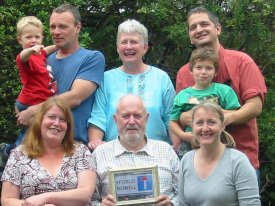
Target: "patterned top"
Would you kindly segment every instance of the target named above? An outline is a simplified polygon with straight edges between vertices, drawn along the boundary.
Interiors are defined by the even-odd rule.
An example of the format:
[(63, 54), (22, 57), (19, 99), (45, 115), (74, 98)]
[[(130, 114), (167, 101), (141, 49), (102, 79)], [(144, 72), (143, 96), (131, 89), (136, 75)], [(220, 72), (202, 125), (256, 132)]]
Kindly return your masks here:
[(120, 143), (118, 138), (100, 146), (96, 148), (92, 154), (92, 164), (93, 169), (97, 171), (97, 184), (96, 191), (93, 197), (92, 205), (99, 205), (103, 198), (109, 194), (108, 169), (113, 168), (133, 167), (134, 166), (138, 167), (147, 166), (158, 166), (159, 182), (160, 194), (169, 196), (169, 197), (174, 205), (178, 205), (178, 182), (179, 164), (179, 160), (176, 154), (170, 145), (165, 142), (157, 140), (147, 139), (147, 143), (144, 148), (137, 152), (132, 152), (125, 149)]
[(87, 147), (82, 144), (76, 145), (76, 150), (72, 156), (64, 157), (60, 170), (54, 179), (51, 175), (50, 176), (37, 159), (31, 159), (26, 156), (27, 155), (21, 152), (22, 146), (20, 146), (13, 150), (9, 158), (2, 176), (1, 181), (8, 181), (15, 185), (20, 187), (21, 198), (23, 199), (46, 192), (50, 192), (63, 191), (71, 189), (77, 188), (78, 183), (78, 179), (77, 174), (84, 170), (91, 169), (91, 153)]

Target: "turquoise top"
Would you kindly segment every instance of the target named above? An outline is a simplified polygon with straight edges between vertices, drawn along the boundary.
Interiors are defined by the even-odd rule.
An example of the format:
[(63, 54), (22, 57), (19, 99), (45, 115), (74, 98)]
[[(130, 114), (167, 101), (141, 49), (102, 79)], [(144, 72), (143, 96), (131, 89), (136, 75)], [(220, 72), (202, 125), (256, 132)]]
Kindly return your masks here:
[(118, 101), (121, 97), (127, 94), (135, 94), (140, 96), (144, 101), (149, 117), (146, 130), (147, 138), (162, 140), (171, 143), (168, 133), (169, 120), (173, 102), (175, 95), (175, 91), (172, 83), (167, 73), (162, 70), (152, 66), (149, 66), (147, 70), (143, 73), (134, 75), (128, 74), (118, 68), (107, 71), (104, 74), (104, 81), (100, 86), (96, 93), (95, 100), (90, 117), (87, 124), (93, 124), (103, 130), (105, 134), (103, 140), (108, 141), (115, 139), (118, 135), (117, 128), (112, 116), (115, 114)]

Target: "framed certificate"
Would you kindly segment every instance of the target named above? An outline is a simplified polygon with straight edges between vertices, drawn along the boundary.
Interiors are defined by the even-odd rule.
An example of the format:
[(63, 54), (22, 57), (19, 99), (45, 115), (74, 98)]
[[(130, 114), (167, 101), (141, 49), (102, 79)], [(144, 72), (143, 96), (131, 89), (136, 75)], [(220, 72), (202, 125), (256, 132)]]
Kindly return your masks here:
[(159, 196), (160, 191), (159, 190), (159, 184), (158, 171), (157, 166), (151, 166), (147, 167), (130, 167), (126, 168), (112, 169), (108, 170), (110, 190), (111, 194), (115, 197), (116, 203), (118, 205), (129, 205), (140, 204), (155, 203), (156, 196)]

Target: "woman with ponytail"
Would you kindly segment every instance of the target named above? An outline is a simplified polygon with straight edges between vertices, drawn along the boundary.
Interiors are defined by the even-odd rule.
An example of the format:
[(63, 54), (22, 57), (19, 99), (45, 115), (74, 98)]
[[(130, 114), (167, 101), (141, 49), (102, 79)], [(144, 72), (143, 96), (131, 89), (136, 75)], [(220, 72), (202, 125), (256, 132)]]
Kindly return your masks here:
[(192, 127), (194, 136), (192, 142), (193, 150), (185, 154), (181, 161), (179, 181), (179, 199), (180, 205), (209, 205), (213, 206), (242, 205), (251, 205), (256, 206), (261, 205), (257, 180), (256, 173), (245, 154), (235, 149), (235, 143), (232, 136), (224, 130), (225, 127), (223, 111), (216, 103), (205, 102), (200, 104), (192, 109)]

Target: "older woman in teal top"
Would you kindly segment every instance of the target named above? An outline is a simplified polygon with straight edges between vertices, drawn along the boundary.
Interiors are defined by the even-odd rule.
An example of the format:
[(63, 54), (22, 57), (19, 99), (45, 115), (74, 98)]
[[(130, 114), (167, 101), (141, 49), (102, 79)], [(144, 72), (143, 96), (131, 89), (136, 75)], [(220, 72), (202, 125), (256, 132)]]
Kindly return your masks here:
[(148, 31), (141, 23), (135, 20), (128, 20), (119, 25), (117, 36), (117, 51), (122, 62), (122, 66), (105, 72), (103, 81), (96, 93), (95, 100), (90, 117), (88, 121), (89, 131), (89, 144), (90, 149), (94, 149), (105, 141), (109, 141), (116, 138), (118, 134), (113, 118), (118, 100), (122, 96), (129, 94), (134, 94), (138, 95), (144, 100), (149, 116), (146, 133), (148, 138), (162, 140), (171, 143), (168, 132), (169, 118), (173, 102), (173, 98), (175, 97), (175, 91), (172, 83), (167, 73), (162, 70), (144, 63), (142, 59), (148, 48)]

